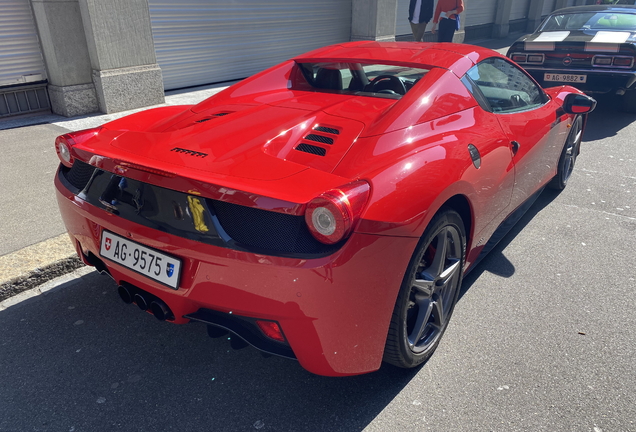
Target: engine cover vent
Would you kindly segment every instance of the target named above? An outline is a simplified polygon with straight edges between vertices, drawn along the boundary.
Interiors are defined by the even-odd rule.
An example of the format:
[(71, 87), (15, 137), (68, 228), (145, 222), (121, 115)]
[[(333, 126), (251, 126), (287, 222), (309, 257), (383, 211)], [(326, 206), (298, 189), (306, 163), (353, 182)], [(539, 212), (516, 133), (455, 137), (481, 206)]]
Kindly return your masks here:
[(296, 145), (295, 151), (296, 150), (320, 156), (325, 156), (327, 151), (326, 149), (321, 147), (310, 144), (304, 143), (302, 143), (297, 146)]
[(313, 129), (316, 131), (328, 133), (336, 135), (339, 135), (340, 132), (337, 129), (323, 126), (315, 126)]
[(304, 139), (317, 142), (324, 144), (332, 145), (334, 143), (334, 139), (332, 138), (321, 135), (315, 134), (308, 134)]
[(233, 113), (231, 112), (221, 112), (213, 114), (211, 116), (194, 121), (197, 123), (202, 123), (211, 120), (216, 117), (221, 117)]

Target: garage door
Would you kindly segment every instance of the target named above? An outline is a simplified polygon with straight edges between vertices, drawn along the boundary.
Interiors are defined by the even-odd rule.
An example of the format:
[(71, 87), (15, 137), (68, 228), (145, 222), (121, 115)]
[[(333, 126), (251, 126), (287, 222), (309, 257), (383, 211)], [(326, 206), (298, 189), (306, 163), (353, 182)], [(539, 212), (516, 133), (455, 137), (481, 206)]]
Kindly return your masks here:
[(351, 26), (351, 0), (279, 0), (275, 1), (253, 0), (191, 0), (180, 2), (176, 0), (149, 0), (153, 34), (158, 63), (162, 70), (165, 89), (172, 89), (244, 78), (295, 55), (326, 45), (350, 40)]
[[(409, 0), (398, 0), (396, 19), (396, 35), (402, 35), (411, 34), (411, 30), (410, 25), (408, 22), (408, 16)], [(428, 30), (430, 30), (430, 26), (429, 24)]]
[(555, 10), (555, 6), (556, 0), (545, 0), (543, 6), (542, 12), (542, 16), (545, 16), (549, 14), (554, 10)]
[(512, 2), (510, 17), (511, 21), (520, 19), (524, 19), (528, 17), (528, 13), (530, 2), (530, 0), (516, 0)]
[(0, 5), (0, 87), (42, 80), (45, 78), (45, 69), (29, 1), (25, 0), (1, 0)]
[[(495, 19), (497, 4), (497, 0), (464, 0), (465, 11), (462, 17), (463, 21), (462, 26), (474, 26), (494, 23)], [(519, 1), (521, 0), (514, 0)]]

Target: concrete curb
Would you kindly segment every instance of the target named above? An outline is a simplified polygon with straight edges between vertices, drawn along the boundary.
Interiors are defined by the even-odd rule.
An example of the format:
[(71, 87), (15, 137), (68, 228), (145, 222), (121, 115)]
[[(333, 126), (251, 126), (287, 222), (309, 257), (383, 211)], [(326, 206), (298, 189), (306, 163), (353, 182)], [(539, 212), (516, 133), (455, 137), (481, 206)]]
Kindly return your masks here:
[(36, 296), (49, 293), (54, 291), (67, 283), (72, 282), (76, 279), (95, 271), (94, 267), (84, 266), (79, 267), (81, 268), (68, 272), (65, 271), (61, 276), (53, 277), (51, 273), (47, 274), (53, 278), (32, 288), (24, 290), (19, 293), (10, 295), (12, 296), (0, 301), (0, 311), (19, 304), (26, 300)]
[(27, 247), (15, 252), (0, 257), (0, 301), (16, 295), (33, 288), (61, 275), (74, 271), (84, 265), (77, 255), (67, 234), (61, 235)]

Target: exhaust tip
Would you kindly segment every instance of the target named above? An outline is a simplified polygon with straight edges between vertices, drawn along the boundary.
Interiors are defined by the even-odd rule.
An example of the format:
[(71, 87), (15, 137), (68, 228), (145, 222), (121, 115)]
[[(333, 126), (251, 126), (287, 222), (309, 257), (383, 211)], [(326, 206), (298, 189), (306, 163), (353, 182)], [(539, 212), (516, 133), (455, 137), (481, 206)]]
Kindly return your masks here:
[(135, 294), (133, 298), (135, 303), (142, 311), (146, 311), (148, 308), (148, 304), (145, 298), (140, 294)]
[(159, 300), (154, 300), (150, 305), (150, 309), (153, 314), (158, 320), (162, 321), (174, 319), (174, 315), (170, 309), (163, 301)]
[(119, 286), (118, 287), (118, 293), (121, 299), (127, 304), (131, 304), (133, 301), (133, 296), (129, 290), (125, 287), (121, 285)]

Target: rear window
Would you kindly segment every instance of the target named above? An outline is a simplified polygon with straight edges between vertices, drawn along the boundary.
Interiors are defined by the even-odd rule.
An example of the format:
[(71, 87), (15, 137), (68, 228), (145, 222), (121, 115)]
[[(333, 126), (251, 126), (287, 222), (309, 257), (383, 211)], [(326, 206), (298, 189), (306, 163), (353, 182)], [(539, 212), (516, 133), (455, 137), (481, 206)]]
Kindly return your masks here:
[(549, 17), (541, 28), (540, 31), (577, 30), (604, 30), (609, 31), (614, 30), (618, 31), (631, 30), (636, 30), (636, 14), (609, 12), (586, 12), (584, 13), (578, 13), (556, 14)]
[(296, 63), (299, 73), (294, 74), (295, 78), (292, 79), (292, 89), (303, 90), (310, 90), (324, 92), (333, 92), (366, 96), (390, 98), (399, 98), (408, 92), (429, 70), (410, 66), (352, 62), (325, 62), (307, 63)]

